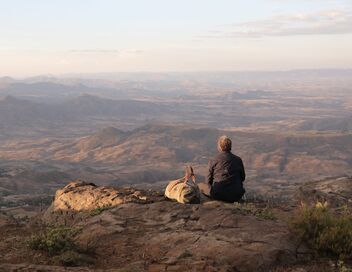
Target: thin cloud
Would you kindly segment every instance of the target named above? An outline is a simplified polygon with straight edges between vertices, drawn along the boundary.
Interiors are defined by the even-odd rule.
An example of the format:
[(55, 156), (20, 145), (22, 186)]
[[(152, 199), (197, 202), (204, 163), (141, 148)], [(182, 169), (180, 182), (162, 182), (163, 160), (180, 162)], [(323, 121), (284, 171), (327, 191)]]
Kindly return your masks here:
[(119, 49), (121, 50), (113, 49), (73, 49), (68, 51), (70, 52), (68, 53), (79, 54), (110, 54), (122, 56), (129, 55), (135, 55), (143, 53), (143, 51), (142, 50), (132, 49)]
[(117, 54), (121, 51), (118, 50), (110, 49), (75, 49), (68, 51), (71, 53), (88, 53), (86, 54), (92, 53), (113, 54)]
[(324, 35), (345, 34), (352, 33), (352, 11), (334, 10), (333, 10), (310, 14), (305, 14), (283, 15), (270, 17), (267, 19), (235, 24), (224, 26), (220, 29), (208, 31), (208, 33), (198, 37), (207, 38), (260, 38), (274, 36), (286, 36), (309, 35)]

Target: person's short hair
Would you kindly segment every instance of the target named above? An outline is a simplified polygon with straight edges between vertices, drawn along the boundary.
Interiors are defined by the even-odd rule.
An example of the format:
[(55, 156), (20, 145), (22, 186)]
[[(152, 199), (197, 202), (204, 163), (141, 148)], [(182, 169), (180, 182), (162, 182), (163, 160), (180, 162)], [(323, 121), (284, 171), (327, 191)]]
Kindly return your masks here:
[(225, 135), (221, 136), (218, 140), (218, 150), (221, 151), (231, 151), (232, 146), (232, 142), (230, 138)]

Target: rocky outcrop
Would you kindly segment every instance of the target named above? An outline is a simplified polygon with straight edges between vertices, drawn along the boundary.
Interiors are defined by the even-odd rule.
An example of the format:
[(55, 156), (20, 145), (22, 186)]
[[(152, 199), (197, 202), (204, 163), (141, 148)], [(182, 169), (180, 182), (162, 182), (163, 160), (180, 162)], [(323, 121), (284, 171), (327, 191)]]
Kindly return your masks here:
[(154, 201), (160, 197), (160, 194), (151, 191), (147, 192), (142, 191), (131, 188), (122, 188), (118, 189), (111, 187), (98, 187), (97, 185), (80, 180), (78, 180), (70, 183), (62, 189), (56, 191), (54, 200), (47, 212), (64, 211), (87, 211), (99, 208), (107, 207), (111, 207), (125, 203), (135, 202), (136, 203), (149, 203)]
[[(266, 220), (249, 215), (244, 215), (232, 204), (228, 204), (212, 201), (197, 205), (184, 205), (167, 200), (156, 193), (137, 191), (133, 189), (117, 189), (102, 187), (98, 187), (93, 184), (79, 182), (70, 184), (57, 192), (54, 202), (44, 216), (46, 222), (52, 224), (63, 224), (58, 218), (65, 218), (65, 223), (81, 230), (76, 239), (77, 244), (86, 251), (93, 252), (96, 257), (95, 266), (99, 268), (126, 267), (132, 264), (137, 264), (139, 271), (264, 271), (283, 263), (287, 264), (295, 259), (295, 242), (285, 224), (271, 220)], [(111, 207), (96, 214), (83, 212), (107, 205)]]
[(323, 201), (327, 201), (330, 206), (335, 207), (346, 205), (352, 205), (352, 177), (343, 176), (345, 177), (329, 178), (322, 180), (307, 183), (301, 186), (298, 191), (297, 198), (307, 202)]

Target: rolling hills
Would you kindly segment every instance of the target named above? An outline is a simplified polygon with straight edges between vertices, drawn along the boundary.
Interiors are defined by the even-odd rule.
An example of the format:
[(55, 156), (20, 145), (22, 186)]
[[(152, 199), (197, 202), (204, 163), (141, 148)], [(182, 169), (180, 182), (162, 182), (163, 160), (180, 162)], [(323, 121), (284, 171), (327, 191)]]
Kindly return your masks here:
[(4, 146), (0, 147), (0, 156), (5, 160), (18, 160), (37, 161), (58, 166), (63, 171), (70, 173), (72, 178), (80, 176), (88, 179), (99, 176), (102, 183), (116, 184), (121, 183), (153, 183), (164, 180), (177, 178), (176, 173), (180, 173), (186, 164), (193, 164), (200, 179), (206, 174), (206, 166), (209, 158), (216, 154), (216, 142), (218, 137), (224, 133), (233, 139), (233, 151), (242, 157), (248, 174), (249, 187), (255, 190), (268, 193), (286, 189), (308, 180), (351, 173), (352, 155), (352, 133), (276, 133), (220, 130), (200, 127), (159, 125), (151, 124), (128, 131), (123, 131), (117, 128), (109, 127), (90, 135), (73, 140), (51, 140), (35, 142), (31, 140), (19, 142), (13, 141)]

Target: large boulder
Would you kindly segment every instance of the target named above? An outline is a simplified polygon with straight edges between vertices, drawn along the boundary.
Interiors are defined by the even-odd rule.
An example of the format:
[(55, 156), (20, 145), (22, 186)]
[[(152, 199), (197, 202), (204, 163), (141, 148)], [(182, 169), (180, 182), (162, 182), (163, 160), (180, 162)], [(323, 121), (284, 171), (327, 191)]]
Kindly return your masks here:
[(99, 187), (92, 183), (88, 183), (84, 181), (78, 180), (70, 183), (62, 189), (61, 189), (56, 192), (54, 201), (52, 207), (51, 207), (53, 211), (62, 210), (81, 211), (85, 211), (103, 207), (110, 207), (130, 202), (147, 203), (152, 201), (145, 193), (132, 188), (121, 188), (119, 189), (111, 187)]
[(81, 212), (90, 211), (98, 209), (103, 209), (116, 206), (125, 203), (149, 203), (164, 197), (162, 197), (159, 193), (149, 191), (149, 192), (138, 190), (131, 188), (119, 188), (100, 186), (80, 180), (75, 181), (70, 183), (62, 189), (57, 190), (54, 200), (51, 205), (45, 213), (43, 219), (47, 222), (53, 221), (62, 222), (59, 217), (64, 214), (71, 214)]

